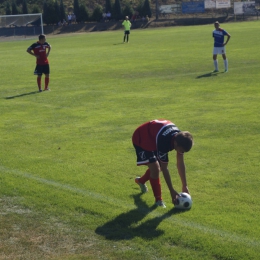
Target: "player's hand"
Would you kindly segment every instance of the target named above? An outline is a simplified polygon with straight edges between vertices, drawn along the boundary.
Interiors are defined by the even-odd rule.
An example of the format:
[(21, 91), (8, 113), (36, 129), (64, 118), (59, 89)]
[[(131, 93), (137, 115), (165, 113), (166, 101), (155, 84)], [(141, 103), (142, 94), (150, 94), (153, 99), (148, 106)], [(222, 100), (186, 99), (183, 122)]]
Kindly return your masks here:
[(190, 194), (189, 191), (188, 186), (182, 186), (182, 192), (184, 192)]
[(179, 193), (177, 191), (173, 190), (171, 192), (172, 202), (175, 206), (176, 200), (179, 196)]

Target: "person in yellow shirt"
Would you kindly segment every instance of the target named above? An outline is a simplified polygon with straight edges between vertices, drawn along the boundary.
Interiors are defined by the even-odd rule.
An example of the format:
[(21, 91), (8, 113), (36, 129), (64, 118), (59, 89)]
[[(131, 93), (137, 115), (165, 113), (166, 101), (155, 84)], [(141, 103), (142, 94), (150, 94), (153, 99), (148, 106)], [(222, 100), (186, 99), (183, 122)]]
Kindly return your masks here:
[(129, 37), (131, 25), (131, 21), (130, 23), (129, 18), (130, 17), (126, 16), (125, 19), (122, 24), (123, 25), (125, 30), (124, 33), (124, 37), (123, 42), (127, 42), (128, 44), (129, 40)]

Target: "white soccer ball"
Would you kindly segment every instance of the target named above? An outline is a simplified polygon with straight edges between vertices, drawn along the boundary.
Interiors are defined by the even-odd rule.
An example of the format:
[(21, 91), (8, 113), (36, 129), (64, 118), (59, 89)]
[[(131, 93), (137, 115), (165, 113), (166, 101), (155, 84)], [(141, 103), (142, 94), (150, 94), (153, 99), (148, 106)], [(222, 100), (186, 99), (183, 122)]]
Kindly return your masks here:
[(192, 201), (191, 196), (187, 193), (183, 192), (181, 193), (180, 193), (178, 198), (176, 199), (175, 208), (182, 209), (190, 209), (192, 205)]

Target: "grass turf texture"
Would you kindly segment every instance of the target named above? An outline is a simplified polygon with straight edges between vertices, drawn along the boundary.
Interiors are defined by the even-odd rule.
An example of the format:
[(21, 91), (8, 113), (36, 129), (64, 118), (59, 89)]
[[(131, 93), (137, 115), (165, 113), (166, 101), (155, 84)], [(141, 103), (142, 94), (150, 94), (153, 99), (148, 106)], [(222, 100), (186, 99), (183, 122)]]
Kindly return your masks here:
[[(260, 55), (258, 50), (260, 22), (253, 22), (224, 24), (223, 26), (232, 36), (227, 46), (227, 56), (229, 60), (229, 72), (224, 74), (224, 63), (219, 55), (220, 73), (213, 74), (212, 47), (212, 25), (138, 30), (132, 30), (129, 44), (122, 44), (123, 31), (82, 34), (46, 38), (52, 46), (50, 57), (51, 71), (50, 92), (37, 93), (36, 79), (33, 75), (35, 60), (24, 51), (34, 40), (0, 42), (1, 64), (1, 96), (0, 203), (0, 258), (25, 259), (227, 259), (259, 259), (260, 248), (259, 205), (259, 133), (259, 71)], [(189, 130), (194, 136), (195, 146), (185, 157), (188, 182), (194, 204), (190, 211), (184, 212), (174, 210), (165, 182), (162, 177), (163, 198), (167, 205), (166, 209), (154, 208), (151, 187), (148, 194), (140, 195), (138, 186), (134, 182), (135, 177), (144, 173), (145, 167), (135, 167), (135, 155), (131, 142), (131, 134), (140, 123), (157, 118), (166, 118), (172, 120), (183, 130)], [(174, 153), (170, 153), (170, 170), (175, 188), (180, 191), (181, 184), (176, 170)]]

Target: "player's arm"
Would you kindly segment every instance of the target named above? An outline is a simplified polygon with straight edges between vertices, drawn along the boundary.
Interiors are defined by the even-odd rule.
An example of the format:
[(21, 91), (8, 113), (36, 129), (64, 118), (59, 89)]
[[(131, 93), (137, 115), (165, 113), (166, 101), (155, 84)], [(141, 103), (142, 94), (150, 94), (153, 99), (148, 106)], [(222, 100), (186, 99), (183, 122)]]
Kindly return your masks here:
[(184, 161), (184, 154), (177, 152), (176, 151), (177, 167), (178, 171), (182, 184), (182, 192), (184, 192), (189, 193), (188, 186), (187, 187), (186, 173), (186, 169)]
[(33, 49), (31, 49), (30, 46), (27, 50), (28, 53), (33, 56), (37, 58), (37, 55), (34, 54)]
[(172, 202), (175, 203), (176, 198), (178, 195), (178, 193), (173, 187), (170, 175), (168, 168), (168, 163), (163, 163), (161, 162), (160, 164), (162, 172), (163, 172), (163, 175), (169, 190), (172, 198)]
[(226, 37), (227, 35), (227, 40), (226, 41), (223, 45), (223, 46), (227, 44), (229, 42), (231, 35), (227, 33)]

